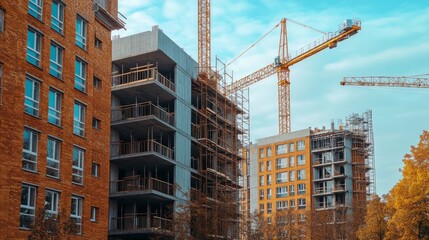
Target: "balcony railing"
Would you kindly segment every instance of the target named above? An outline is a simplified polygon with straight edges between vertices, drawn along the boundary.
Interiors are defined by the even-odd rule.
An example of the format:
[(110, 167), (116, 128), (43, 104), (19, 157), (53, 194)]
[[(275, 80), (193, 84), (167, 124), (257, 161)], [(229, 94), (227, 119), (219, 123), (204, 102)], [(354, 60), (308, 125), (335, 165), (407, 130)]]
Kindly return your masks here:
[(170, 159), (174, 159), (174, 150), (163, 145), (157, 142), (153, 139), (150, 139), (150, 140), (130, 142), (126, 143), (119, 142), (113, 143), (111, 143), (111, 157), (123, 156), (126, 155), (140, 153), (152, 152), (156, 152)]
[(127, 84), (146, 81), (155, 80), (157, 81), (169, 89), (174, 92), (175, 90), (175, 84), (171, 81), (159, 73), (156, 68), (151, 65), (147, 65), (147, 66), (138, 67), (130, 69), (130, 72), (114, 75), (112, 78), (112, 86), (124, 85)]
[(171, 219), (164, 218), (157, 216), (149, 216), (145, 213), (133, 213), (135, 214), (126, 215), (123, 217), (119, 217), (111, 218), (111, 222), (110, 231), (123, 231), (136, 230), (155, 229), (160, 230), (158, 229), (164, 230), (171, 231), (173, 225)]
[(161, 108), (155, 105), (150, 102), (143, 102), (145, 103), (134, 104), (116, 107), (113, 107), (111, 113), (111, 121), (114, 122), (123, 120), (127, 120), (144, 117), (149, 116), (154, 116), (164, 122), (170, 125), (174, 126), (174, 116)]
[(154, 190), (170, 195), (174, 195), (174, 185), (170, 183), (154, 178), (148, 177), (150, 178), (142, 178), (138, 176), (133, 177), (129, 177), (126, 179), (114, 181), (110, 181), (110, 193), (117, 193), (137, 191), (146, 190)]
[(343, 184), (338, 184), (340, 185), (335, 185), (333, 188), (333, 192), (347, 191), (346, 190), (346, 186)]
[(315, 188), (315, 194), (328, 194), (332, 192), (332, 189), (326, 187), (322, 187), (320, 188)]

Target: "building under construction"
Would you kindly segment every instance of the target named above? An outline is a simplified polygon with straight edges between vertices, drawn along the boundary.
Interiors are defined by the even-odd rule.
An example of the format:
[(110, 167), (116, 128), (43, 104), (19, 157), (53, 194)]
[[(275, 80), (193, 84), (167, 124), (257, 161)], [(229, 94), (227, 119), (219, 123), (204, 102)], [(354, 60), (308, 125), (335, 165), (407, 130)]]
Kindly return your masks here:
[[(213, 73), (197, 77), (198, 64), (156, 26), (151, 31), (113, 40), (112, 116), (110, 193), (109, 228), (109, 239), (140, 239), (148, 237), (173, 238), (184, 223), (191, 234), (200, 239), (238, 238), (240, 224), (238, 199), (243, 177), (239, 167), (246, 162), (244, 153), (240, 150), (248, 141), (248, 97), (239, 92), (227, 97), (219, 92), (232, 77), (227, 74), (222, 63), (218, 60)], [(190, 214), (189, 222), (174, 221), (181, 214)], [(216, 71), (222, 67), (222, 73)]]

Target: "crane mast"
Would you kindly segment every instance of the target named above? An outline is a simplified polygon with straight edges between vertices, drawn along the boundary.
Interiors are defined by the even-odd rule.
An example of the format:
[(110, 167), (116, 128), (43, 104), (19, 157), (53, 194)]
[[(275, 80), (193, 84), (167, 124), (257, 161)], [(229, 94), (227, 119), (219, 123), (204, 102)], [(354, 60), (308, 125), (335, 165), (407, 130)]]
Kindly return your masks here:
[(277, 73), (278, 77), (279, 125), (279, 133), (286, 133), (291, 131), (290, 122), (290, 72), (289, 67), (327, 48), (332, 48), (336, 47), (338, 43), (356, 34), (361, 28), (361, 24), (360, 20), (353, 20), (349, 19), (345, 21), (341, 29), (335, 32), (329, 33), (322, 38), (315, 41), (290, 54), (288, 52), (286, 23), (287, 19), (282, 19), (281, 24), (281, 31), (279, 49), (279, 55), (275, 62), (266, 66), (247, 76), (225, 87), (224, 91), (228, 94), (250, 86), (251, 85)]
[(429, 88), (429, 78), (414, 76), (407, 77), (407, 76), (398, 77), (378, 76), (367, 76), (365, 77), (344, 77), (340, 84), (344, 86), (346, 85), (359, 86), (372, 86), (395, 87), (400, 87), (421, 88)]
[(207, 78), (211, 70), (211, 27), (210, 20), (211, 22), (210, 9), (210, 0), (198, 0), (198, 53), (199, 75)]

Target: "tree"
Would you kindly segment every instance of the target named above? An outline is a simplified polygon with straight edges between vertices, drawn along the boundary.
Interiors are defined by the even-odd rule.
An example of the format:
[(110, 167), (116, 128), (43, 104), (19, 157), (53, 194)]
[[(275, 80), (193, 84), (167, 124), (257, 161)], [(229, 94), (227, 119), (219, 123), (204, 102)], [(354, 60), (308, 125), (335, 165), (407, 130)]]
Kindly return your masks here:
[(387, 207), (390, 214), (389, 216), (387, 238), (390, 239), (429, 239), (429, 131), (424, 131), (420, 138), (419, 145), (411, 147), (411, 154), (406, 154), (403, 161), (404, 165), (402, 172), (402, 178), (393, 188), (388, 196)]
[(36, 211), (34, 222), (31, 228), (31, 232), (29, 236), (28, 235), (28, 240), (59, 240), (68, 239), (68, 235), (77, 233), (78, 229), (78, 225), (71, 220), (71, 219), (66, 217), (67, 220), (63, 219), (63, 215), (67, 216), (64, 209), (56, 216), (49, 216), (44, 208), (41, 208)]
[(386, 202), (381, 199), (378, 195), (374, 195), (367, 205), (367, 210), (365, 218), (365, 224), (360, 227), (357, 233), (358, 239), (365, 240), (384, 240), (387, 230), (387, 219)]

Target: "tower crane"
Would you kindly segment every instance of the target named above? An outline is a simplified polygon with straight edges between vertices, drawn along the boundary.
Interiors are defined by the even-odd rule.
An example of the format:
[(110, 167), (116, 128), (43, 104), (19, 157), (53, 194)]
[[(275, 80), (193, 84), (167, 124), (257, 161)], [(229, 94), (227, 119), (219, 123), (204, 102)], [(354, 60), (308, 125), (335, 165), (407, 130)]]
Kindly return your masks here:
[(346, 85), (359, 86), (374, 86), (395, 87), (399, 87), (422, 88), (429, 88), (429, 77), (420, 77), (428, 74), (423, 74), (425, 75), (408, 76), (397, 77), (379, 76), (354, 77), (344, 77), (340, 84), (344, 86)]
[[(198, 0), (198, 62), (199, 68), (198, 72), (199, 77), (203, 79), (208, 80), (209, 76), (211, 72), (211, 16), (210, 0)], [(216, 84), (213, 85), (216, 86)]]
[(311, 43), (292, 53), (288, 53), (288, 44), (286, 22), (288, 21), (298, 23), (288, 19), (283, 18), (279, 24), (281, 28), (280, 38), (278, 52), (278, 57), (276, 58), (274, 63), (268, 65), (245, 77), (226, 86), (224, 90), (226, 94), (232, 93), (245, 88), (274, 74), (277, 73), (278, 79), (278, 98), (279, 120), (279, 133), (286, 133), (291, 131), (290, 123), (290, 71), (289, 67), (323, 50), (327, 48), (332, 48), (336, 47), (338, 43), (356, 34), (361, 28), (361, 24), (360, 20), (354, 19), (347, 19), (338, 31), (325, 34), (325, 36)]

